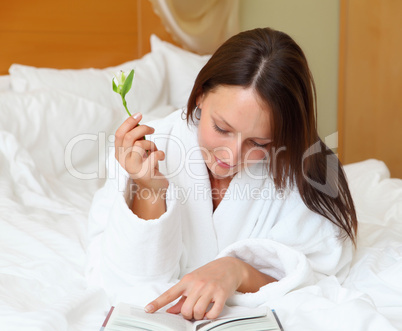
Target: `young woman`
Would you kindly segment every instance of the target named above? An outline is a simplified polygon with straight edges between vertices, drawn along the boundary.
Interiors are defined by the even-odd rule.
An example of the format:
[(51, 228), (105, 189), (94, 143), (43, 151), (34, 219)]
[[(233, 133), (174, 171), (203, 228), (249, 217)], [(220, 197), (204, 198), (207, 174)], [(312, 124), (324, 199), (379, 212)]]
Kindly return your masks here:
[(177, 300), (167, 311), (181, 314), (188, 319), (217, 318), (228, 299), (232, 304), (257, 305), (302, 286), (308, 285), (328, 275), (342, 276), (347, 272), (357, 228), (356, 214), (345, 177), (338, 159), (321, 141), (317, 133), (315, 114), (316, 110), (315, 87), (305, 56), (299, 46), (286, 34), (267, 28), (243, 32), (231, 38), (218, 49), (198, 75), (190, 96), (184, 118), (181, 110), (150, 125), (139, 125), (141, 113), (128, 118), (116, 132), (114, 160), (109, 164), (109, 178), (105, 186), (95, 196), (90, 214), (91, 252), (98, 257), (92, 261), (91, 273), (99, 276), (105, 288), (113, 290), (118, 284), (128, 286), (141, 282), (175, 282), (174, 286), (146, 306), (146, 312), (153, 312)]

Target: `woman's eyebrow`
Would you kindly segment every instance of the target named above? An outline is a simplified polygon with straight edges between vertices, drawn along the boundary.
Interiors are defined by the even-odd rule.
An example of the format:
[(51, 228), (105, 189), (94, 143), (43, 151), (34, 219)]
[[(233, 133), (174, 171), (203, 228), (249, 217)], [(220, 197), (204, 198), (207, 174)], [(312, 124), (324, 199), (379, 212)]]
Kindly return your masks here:
[(235, 130), (232, 125), (231, 125), (224, 119), (219, 115), (216, 116), (218, 117), (220, 121), (224, 122), (224, 124), (225, 124), (232, 129)]
[[(236, 131), (237, 130), (224, 119), (219, 115), (217, 114), (218, 119), (228, 126), (230, 129), (231, 127), (231, 129)], [(253, 137), (253, 139), (267, 140), (272, 141), (272, 139), (271, 138)]]

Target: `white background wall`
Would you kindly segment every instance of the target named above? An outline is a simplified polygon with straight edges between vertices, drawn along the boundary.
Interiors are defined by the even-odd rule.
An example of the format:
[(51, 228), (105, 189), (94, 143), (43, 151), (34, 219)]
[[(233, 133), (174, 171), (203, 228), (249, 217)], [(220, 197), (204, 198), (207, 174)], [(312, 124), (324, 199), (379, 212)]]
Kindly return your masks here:
[(316, 83), (318, 103), (318, 130), (322, 139), (336, 132), (337, 128), (337, 104), (338, 58), (339, 14), (339, 0), (240, 0), (240, 26), (242, 30), (268, 26), (275, 29), (280, 30), (290, 35), (301, 47), (306, 55)]

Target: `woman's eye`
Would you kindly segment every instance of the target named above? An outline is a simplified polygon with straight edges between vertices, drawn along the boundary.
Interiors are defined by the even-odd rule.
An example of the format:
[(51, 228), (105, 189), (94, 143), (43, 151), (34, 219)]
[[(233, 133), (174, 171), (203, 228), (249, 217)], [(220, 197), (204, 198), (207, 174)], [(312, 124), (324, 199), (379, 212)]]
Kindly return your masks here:
[(222, 129), (215, 124), (213, 126), (214, 130), (218, 132), (218, 133), (225, 134), (229, 131), (227, 131)]
[(251, 140), (251, 142), (250, 140), (251, 144), (255, 146), (255, 147), (262, 148), (266, 148), (269, 144), (270, 143), (263, 144), (259, 144), (256, 142)]

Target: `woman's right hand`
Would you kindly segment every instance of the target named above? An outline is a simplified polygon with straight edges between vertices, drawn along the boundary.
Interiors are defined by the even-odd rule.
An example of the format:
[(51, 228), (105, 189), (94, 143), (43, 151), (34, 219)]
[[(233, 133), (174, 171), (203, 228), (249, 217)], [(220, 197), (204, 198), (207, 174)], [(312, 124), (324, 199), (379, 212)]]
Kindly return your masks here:
[(155, 144), (151, 141), (143, 139), (145, 135), (154, 133), (154, 129), (145, 125), (138, 125), (143, 116), (138, 113), (126, 119), (123, 123), (117, 130), (115, 136), (115, 157), (122, 167), (128, 172), (130, 176), (139, 187), (141, 189), (149, 189), (156, 193), (159, 189), (166, 189), (168, 186), (168, 181), (163, 174), (159, 172), (158, 162), (164, 160), (165, 156), (164, 152), (158, 150)]

